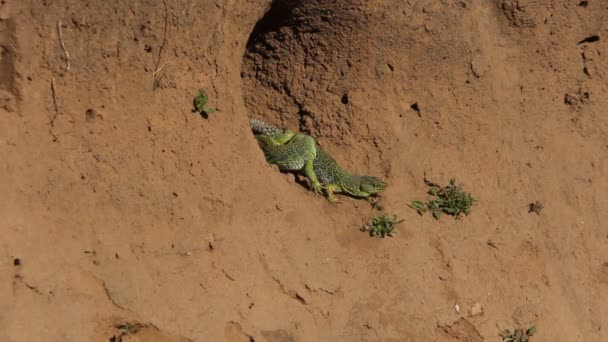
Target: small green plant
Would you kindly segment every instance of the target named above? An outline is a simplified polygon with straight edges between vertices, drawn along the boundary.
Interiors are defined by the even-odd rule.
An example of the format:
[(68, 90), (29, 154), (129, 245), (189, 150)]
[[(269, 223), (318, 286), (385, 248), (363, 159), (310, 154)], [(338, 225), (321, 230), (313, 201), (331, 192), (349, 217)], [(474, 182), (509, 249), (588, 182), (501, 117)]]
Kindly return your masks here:
[(419, 201), (413, 201), (409, 206), (414, 209), (420, 214), (430, 211), (435, 219), (439, 219), (443, 213), (453, 216), (458, 220), (462, 214), (467, 215), (470, 213), (471, 206), (477, 201), (471, 194), (464, 191), (461, 185), (456, 183), (456, 179), (452, 178), (447, 186), (441, 187), (425, 179), (425, 183), (431, 187), (427, 193), (436, 197), (426, 203)]
[(143, 324), (139, 323), (124, 323), (122, 324), (117, 324), (114, 326), (122, 335), (133, 334), (137, 334), (144, 326)]
[(398, 220), (396, 215), (390, 216), (384, 214), (372, 219), (371, 225), (366, 225), (362, 226), (360, 230), (364, 232), (369, 232), (369, 236), (379, 236), (383, 238), (386, 236), (392, 237), (392, 233), (396, 225), (404, 220)]
[(111, 342), (121, 342), (123, 341), (123, 337), (130, 334), (137, 334), (140, 330), (146, 326), (146, 325), (139, 323), (124, 323), (120, 324), (115, 324), (114, 327), (119, 330), (119, 334), (117, 335), (112, 336), (109, 340)]
[(532, 326), (525, 331), (522, 329), (515, 329), (511, 334), (511, 331), (507, 329), (501, 332), (499, 335), (503, 340), (503, 342), (528, 342), (531, 336), (533, 336), (536, 332), (536, 327)]
[(206, 117), (210, 114), (216, 111), (216, 109), (207, 107), (207, 105), (209, 98), (205, 91), (201, 89), (200, 89), (198, 93), (195, 97), (193, 101), (193, 112), (197, 112)]
[(141, 324), (137, 323), (133, 324), (127, 323), (123, 323), (125, 324), (119, 324), (115, 326), (120, 332), (122, 334), (134, 334), (138, 333), (141, 328)]

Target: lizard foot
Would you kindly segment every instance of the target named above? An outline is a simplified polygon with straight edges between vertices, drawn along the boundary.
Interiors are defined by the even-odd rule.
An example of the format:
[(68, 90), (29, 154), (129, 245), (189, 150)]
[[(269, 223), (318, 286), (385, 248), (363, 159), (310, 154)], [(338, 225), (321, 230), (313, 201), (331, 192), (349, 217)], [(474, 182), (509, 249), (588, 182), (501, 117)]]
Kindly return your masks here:
[(323, 193), (323, 187), (319, 184), (314, 184), (310, 186), (312, 190), (316, 195), (322, 195)]
[(368, 196), (370, 197), (366, 197), (366, 201), (373, 207), (379, 205), (380, 199), (381, 198), (376, 197)]
[(341, 203), (341, 201), (335, 197), (333, 196), (328, 196), (327, 200), (329, 201), (327, 202), (334, 203)]

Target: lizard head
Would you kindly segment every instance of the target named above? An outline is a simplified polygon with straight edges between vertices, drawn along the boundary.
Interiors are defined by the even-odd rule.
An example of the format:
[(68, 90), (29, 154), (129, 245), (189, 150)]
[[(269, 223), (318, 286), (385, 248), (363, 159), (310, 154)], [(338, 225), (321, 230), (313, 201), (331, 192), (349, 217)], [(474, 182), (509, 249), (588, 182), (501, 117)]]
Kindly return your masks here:
[(387, 183), (376, 177), (370, 176), (361, 176), (360, 186), (360, 190), (370, 195), (373, 195), (384, 191), (387, 186)]

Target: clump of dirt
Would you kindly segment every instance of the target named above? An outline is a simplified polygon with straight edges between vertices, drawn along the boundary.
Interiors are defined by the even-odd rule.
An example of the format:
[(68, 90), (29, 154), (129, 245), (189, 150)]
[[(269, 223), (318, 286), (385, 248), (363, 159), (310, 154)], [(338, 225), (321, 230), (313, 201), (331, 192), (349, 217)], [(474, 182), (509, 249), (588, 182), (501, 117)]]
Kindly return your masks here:
[[(599, 1), (414, 1), (314, 0), (196, 1), (156, 1), (0, 2), (0, 21), (0, 207), (0, 271), (10, 276), (0, 292), (0, 341), (53, 340), (102, 340), (323, 341), (491, 341), (505, 328), (526, 324), (538, 327), (534, 340), (601, 341), (608, 322), (607, 247), (608, 167), (607, 66), (605, 5)], [(390, 185), (376, 208), (351, 197), (334, 206), (266, 163), (247, 125), (250, 116), (312, 134), (346, 170), (385, 177)], [(425, 177), (442, 184), (455, 177), (478, 200), (463, 220), (419, 216), (407, 205), (426, 193)], [(357, 230), (364, 222), (383, 213), (405, 219), (389, 237), (375, 240)], [(191, 109), (199, 88), (208, 95), (206, 119)], [(542, 200), (542, 215), (529, 215), (529, 203)], [(484, 315), (463, 316), (481, 304)]]
[(437, 333), (437, 341), (442, 342), (447, 342), (452, 341), (456, 342), (460, 341), (483, 342), (484, 340), (477, 330), (474, 325), (464, 318), (457, 319), (457, 321), (450, 325), (444, 325), (436, 327)]

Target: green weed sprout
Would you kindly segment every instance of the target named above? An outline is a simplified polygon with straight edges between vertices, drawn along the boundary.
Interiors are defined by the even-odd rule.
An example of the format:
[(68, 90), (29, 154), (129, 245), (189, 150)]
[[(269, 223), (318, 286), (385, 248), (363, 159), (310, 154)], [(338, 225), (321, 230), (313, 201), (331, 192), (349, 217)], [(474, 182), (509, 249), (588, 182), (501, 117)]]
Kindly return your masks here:
[(513, 333), (512, 333), (507, 329), (501, 332), (499, 335), (503, 340), (503, 342), (528, 342), (531, 336), (533, 336), (536, 332), (536, 327), (532, 326), (525, 331), (525, 333), (523, 329), (515, 329)]
[(379, 236), (383, 238), (386, 236), (392, 237), (392, 233), (395, 227), (395, 225), (403, 221), (397, 219), (396, 215), (390, 216), (384, 214), (372, 219), (371, 225), (366, 225), (362, 226), (360, 230), (364, 232), (368, 232), (371, 237), (375, 236)]
[(420, 214), (430, 211), (435, 219), (439, 219), (443, 213), (453, 216), (457, 219), (461, 218), (461, 214), (469, 215), (471, 206), (478, 201), (470, 194), (464, 191), (461, 185), (456, 183), (456, 179), (452, 178), (447, 186), (441, 187), (425, 179), (425, 183), (431, 187), (427, 193), (436, 197), (426, 203), (419, 201), (413, 201), (409, 206), (414, 209)]
[(209, 98), (205, 91), (201, 89), (200, 89), (198, 93), (195, 97), (193, 101), (193, 112), (197, 112), (206, 117), (210, 114), (216, 111), (216, 109), (207, 107), (207, 105)]

